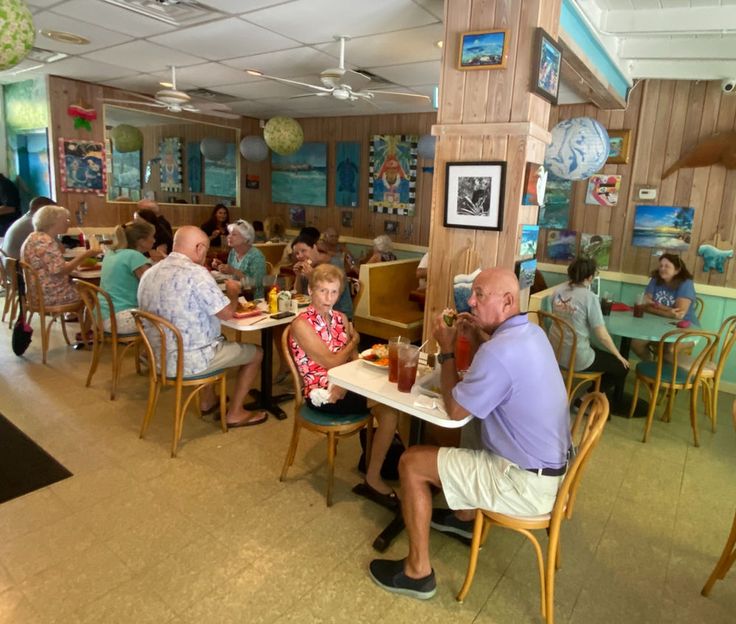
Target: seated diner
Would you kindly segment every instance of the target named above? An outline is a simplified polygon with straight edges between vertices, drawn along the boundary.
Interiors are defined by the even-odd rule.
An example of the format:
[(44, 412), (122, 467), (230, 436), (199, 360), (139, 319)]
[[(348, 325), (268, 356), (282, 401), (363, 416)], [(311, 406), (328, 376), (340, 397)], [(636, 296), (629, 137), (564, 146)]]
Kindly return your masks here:
[(213, 268), (240, 281), (247, 277), (252, 286), (255, 298), (262, 298), (264, 292), (263, 279), (267, 272), (266, 261), (262, 252), (254, 246), (255, 234), (253, 226), (245, 220), (239, 219), (228, 226), (227, 244), (230, 250), (226, 264), (217, 259), (213, 259), (212, 264)]

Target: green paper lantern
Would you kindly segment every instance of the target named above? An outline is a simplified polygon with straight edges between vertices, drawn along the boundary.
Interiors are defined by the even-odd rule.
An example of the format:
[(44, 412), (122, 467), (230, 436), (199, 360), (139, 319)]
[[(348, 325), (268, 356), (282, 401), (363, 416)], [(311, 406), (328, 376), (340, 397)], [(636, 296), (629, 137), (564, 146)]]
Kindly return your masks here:
[(2, 41), (0, 45), (0, 71), (14, 67), (22, 61), (30, 51), (35, 41), (35, 30), (31, 12), (22, 0), (0, 0), (0, 33), (2, 33)]
[(123, 153), (138, 151), (142, 148), (143, 142), (143, 136), (140, 130), (133, 126), (126, 124), (120, 124), (112, 129), (110, 133), (116, 151)]
[(273, 117), (265, 124), (264, 131), (264, 139), (269, 148), (274, 152), (281, 155), (289, 155), (295, 153), (302, 145), (304, 141), (303, 129), (297, 121), (291, 118), (285, 117)]

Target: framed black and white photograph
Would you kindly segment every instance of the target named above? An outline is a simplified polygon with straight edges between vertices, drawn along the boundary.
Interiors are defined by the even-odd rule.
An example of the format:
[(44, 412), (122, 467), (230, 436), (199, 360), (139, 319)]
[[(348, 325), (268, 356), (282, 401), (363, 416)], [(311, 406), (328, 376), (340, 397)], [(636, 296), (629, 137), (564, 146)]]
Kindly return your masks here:
[(446, 164), (446, 184), (444, 226), (449, 227), (480, 229), (501, 231), (503, 227), (503, 205), (506, 162), (495, 161), (493, 162), (451, 162)]
[(554, 39), (543, 28), (537, 28), (536, 33), (533, 57), (532, 78), (532, 91), (554, 105), (558, 103), (558, 97), (562, 56), (562, 49)]

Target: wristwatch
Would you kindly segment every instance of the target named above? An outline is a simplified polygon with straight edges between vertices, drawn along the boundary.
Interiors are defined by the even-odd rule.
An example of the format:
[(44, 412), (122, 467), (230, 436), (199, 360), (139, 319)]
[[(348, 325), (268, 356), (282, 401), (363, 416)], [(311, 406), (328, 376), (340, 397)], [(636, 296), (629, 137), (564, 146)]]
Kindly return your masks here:
[(445, 363), (444, 362), (455, 358), (455, 353), (453, 352), (446, 352), (444, 353), (440, 353), (437, 357), (437, 361), (441, 364)]

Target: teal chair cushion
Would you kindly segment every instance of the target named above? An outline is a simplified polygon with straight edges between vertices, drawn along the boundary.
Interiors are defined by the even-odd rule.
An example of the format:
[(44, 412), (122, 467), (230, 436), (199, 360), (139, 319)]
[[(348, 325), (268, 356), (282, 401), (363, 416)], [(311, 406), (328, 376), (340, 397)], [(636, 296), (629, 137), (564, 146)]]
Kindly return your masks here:
[[(638, 362), (636, 369), (637, 374), (642, 375), (648, 378), (655, 379), (657, 372), (657, 362), (654, 361)], [(668, 363), (664, 363), (662, 370), (662, 381), (669, 383), (672, 378), (672, 364)], [(676, 379), (676, 383), (683, 384), (687, 381), (687, 375), (688, 371), (678, 367)]]
[[(184, 376), (182, 381), (194, 381), (204, 379), (223, 373), (225, 369), (219, 369), (191, 376)], [(174, 381), (176, 380), (176, 377), (168, 377), (167, 375), (167, 380)]]
[(335, 426), (355, 423), (365, 419), (369, 412), (361, 413), (357, 413), (341, 415), (330, 414), (316, 410), (305, 403), (300, 407), (300, 416), (305, 420), (315, 425), (322, 426)]

